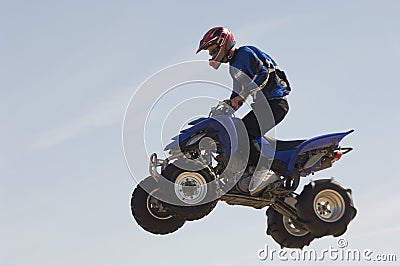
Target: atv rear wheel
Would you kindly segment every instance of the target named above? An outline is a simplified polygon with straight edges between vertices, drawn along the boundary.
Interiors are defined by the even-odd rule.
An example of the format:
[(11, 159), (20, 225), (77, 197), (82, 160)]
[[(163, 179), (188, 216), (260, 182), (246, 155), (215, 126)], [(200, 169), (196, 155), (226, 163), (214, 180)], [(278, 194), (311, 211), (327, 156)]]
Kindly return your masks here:
[(173, 164), (169, 164), (162, 173), (162, 176), (169, 180), (169, 184), (163, 185), (162, 192), (165, 197), (167, 202), (165, 206), (171, 211), (186, 220), (191, 221), (201, 219), (210, 213), (216, 205), (218, 201), (216, 198), (216, 191), (215, 176), (208, 167), (197, 165), (193, 166), (194, 162), (189, 161), (179, 165), (179, 167)]
[(351, 190), (345, 188), (340, 184), (332, 179), (315, 180), (305, 186), (302, 192), (297, 198), (296, 208), (299, 219), (315, 237), (321, 237), (326, 235), (341, 236), (347, 229), (347, 227), (350, 222), (356, 215), (356, 210), (353, 205)]
[(157, 194), (159, 189), (157, 183), (153, 177), (148, 177), (140, 183), (135, 189), (132, 195), (131, 202), (131, 210), (134, 218), (143, 229), (154, 234), (166, 234), (171, 233), (179, 229), (185, 223), (185, 219), (177, 216), (165, 208), (165, 203), (158, 199)]
[(308, 245), (315, 238), (309, 231), (302, 228), (296, 227), (295, 223), (288, 217), (284, 216), (271, 207), (267, 211), (267, 217), (268, 215), (267, 224), (268, 224), (267, 233), (269, 235), (283, 248), (302, 248)]

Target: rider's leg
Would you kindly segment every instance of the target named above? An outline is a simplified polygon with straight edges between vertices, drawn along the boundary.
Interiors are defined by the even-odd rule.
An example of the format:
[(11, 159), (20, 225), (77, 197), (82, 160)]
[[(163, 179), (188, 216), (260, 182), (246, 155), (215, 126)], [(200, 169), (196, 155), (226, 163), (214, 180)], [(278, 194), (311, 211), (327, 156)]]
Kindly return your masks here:
[(283, 120), (289, 109), (287, 101), (283, 99), (268, 100), (269, 108), (256, 103), (252, 106), (254, 109), (243, 118), (243, 122), (246, 128), (248, 136), (250, 148), (250, 153), (249, 158), (252, 164), (256, 165), (256, 169), (249, 186), (250, 193), (254, 195), (261, 191), (270, 183), (276, 181), (278, 177), (273, 172), (269, 170), (272, 160), (262, 155), (257, 139), (259, 138)]
[[(281, 122), (287, 114), (289, 108), (286, 100), (282, 99), (275, 100), (271, 100), (267, 102), (269, 104), (269, 108), (264, 105), (260, 106), (261, 104), (256, 102), (256, 103), (252, 105), (253, 110), (248, 113), (242, 120), (246, 129), (250, 148), (250, 153), (249, 158), (251, 163), (255, 165), (260, 164), (260, 166), (265, 165), (269, 160), (263, 156), (261, 152), (260, 147), (257, 140), (271, 129)], [(258, 162), (262, 159), (262, 163)]]

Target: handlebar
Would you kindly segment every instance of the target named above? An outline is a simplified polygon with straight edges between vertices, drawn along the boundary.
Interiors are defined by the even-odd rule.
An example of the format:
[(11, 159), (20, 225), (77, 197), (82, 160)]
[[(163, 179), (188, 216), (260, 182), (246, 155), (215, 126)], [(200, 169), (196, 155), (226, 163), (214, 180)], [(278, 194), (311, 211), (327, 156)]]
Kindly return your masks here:
[(220, 101), (217, 105), (216, 107), (212, 107), (210, 113), (209, 112), (209, 117), (213, 117), (221, 115), (226, 115), (233, 116), (233, 115), (235, 111), (229, 104), (224, 101)]

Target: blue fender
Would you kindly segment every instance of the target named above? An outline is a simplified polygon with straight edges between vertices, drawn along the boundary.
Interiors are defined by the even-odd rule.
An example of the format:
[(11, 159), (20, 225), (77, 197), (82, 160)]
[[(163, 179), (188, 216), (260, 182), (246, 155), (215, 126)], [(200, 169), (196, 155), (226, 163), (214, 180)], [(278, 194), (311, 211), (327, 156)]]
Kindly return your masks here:
[(323, 148), (330, 146), (338, 147), (339, 146), (339, 142), (346, 136), (354, 132), (354, 130), (350, 130), (350, 131), (340, 133), (336, 133), (328, 134), (312, 138), (308, 140), (303, 143), (296, 149), (291, 151), (291, 154), (287, 169), (286, 170), (286, 175), (289, 175), (293, 169), (299, 155), (300, 154), (308, 151), (315, 150)]
[(188, 123), (191, 127), (183, 130), (176, 136), (171, 139), (174, 140), (165, 147), (164, 151), (179, 147), (179, 144), (186, 140), (197, 132), (202, 131), (216, 132), (219, 140), (222, 146), (221, 147), (222, 152), (228, 157), (232, 154), (237, 151), (238, 147), (238, 138), (234, 121), (236, 118), (224, 115), (208, 118), (200, 118), (195, 120)]

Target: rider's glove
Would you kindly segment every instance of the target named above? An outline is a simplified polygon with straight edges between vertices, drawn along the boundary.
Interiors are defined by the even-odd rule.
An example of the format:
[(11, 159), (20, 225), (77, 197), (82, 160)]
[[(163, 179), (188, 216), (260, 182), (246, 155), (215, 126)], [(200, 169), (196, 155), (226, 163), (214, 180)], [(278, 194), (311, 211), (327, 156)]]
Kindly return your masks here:
[(231, 100), (229, 99), (225, 99), (227, 100), (223, 100), (224, 103), (230, 106), (233, 106), (231, 104)]
[(230, 100), (231, 101), (231, 105), (234, 110), (238, 110), (243, 104), (245, 100), (242, 96), (236, 96), (236, 97)]

